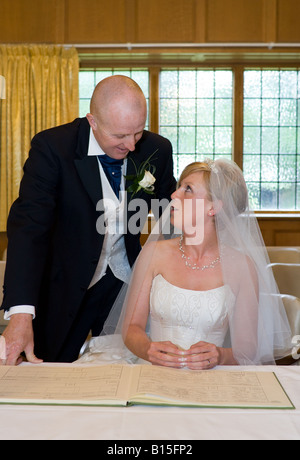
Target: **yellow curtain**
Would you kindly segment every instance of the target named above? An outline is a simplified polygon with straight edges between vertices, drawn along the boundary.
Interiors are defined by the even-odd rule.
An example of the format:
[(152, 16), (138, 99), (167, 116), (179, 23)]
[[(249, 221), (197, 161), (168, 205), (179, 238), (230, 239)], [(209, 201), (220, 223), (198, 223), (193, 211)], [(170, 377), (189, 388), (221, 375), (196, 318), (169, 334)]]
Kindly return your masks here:
[(78, 116), (78, 84), (79, 62), (76, 49), (59, 46), (37, 45), (0, 45), (0, 75), (5, 81), (4, 99), (0, 99), (0, 232), (6, 231), (6, 223), (9, 210), (12, 203), (17, 197), (21, 178), (23, 173), (22, 169), (28, 154), (32, 137), (39, 131), (71, 121)]

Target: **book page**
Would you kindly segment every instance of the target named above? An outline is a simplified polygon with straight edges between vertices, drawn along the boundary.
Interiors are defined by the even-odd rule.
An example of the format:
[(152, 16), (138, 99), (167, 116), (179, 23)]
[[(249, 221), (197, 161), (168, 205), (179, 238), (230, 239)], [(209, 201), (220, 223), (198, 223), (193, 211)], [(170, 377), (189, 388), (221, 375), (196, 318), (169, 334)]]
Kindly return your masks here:
[(190, 405), (212, 407), (232, 407), (293, 408), (292, 404), (282, 388), (275, 375), (271, 372), (252, 372), (216, 370), (200, 371), (195, 371), (171, 369), (155, 366), (141, 366), (135, 369), (135, 378), (136, 386), (131, 390), (135, 395), (131, 398), (135, 402), (148, 401), (148, 403), (172, 404), (175, 402), (179, 405)]
[(114, 365), (91, 367), (81, 367), (75, 366), (57, 367), (34, 365), (36, 366), (0, 367), (0, 403), (11, 401), (17, 403), (17, 402), (30, 403), (30, 402), (59, 404), (63, 403), (70, 404), (91, 403), (96, 404), (100, 402), (106, 403), (121, 402), (126, 405), (128, 394), (128, 390), (130, 383), (130, 369), (125, 366)]
[(113, 364), (100, 366), (49, 366), (33, 365), (12, 367), (0, 366), (0, 403), (29, 404), (61, 404), (106, 405), (125, 405), (129, 403), (208, 407), (294, 408), (275, 376), (272, 372), (253, 372), (216, 370), (202, 371), (179, 370), (147, 365), (135, 366)]

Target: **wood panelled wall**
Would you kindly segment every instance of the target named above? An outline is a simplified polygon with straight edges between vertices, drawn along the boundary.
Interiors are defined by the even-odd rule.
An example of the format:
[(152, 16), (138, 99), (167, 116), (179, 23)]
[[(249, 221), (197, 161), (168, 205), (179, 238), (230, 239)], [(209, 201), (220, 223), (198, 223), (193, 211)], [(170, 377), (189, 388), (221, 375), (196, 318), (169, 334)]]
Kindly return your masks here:
[(299, 25), (300, 9), (300, 0), (0, 0), (0, 43), (7, 43), (80, 43), (84, 44), (105, 43), (233, 43), (239, 42), (250, 43), (267, 42), (300, 43), (300, 29)]

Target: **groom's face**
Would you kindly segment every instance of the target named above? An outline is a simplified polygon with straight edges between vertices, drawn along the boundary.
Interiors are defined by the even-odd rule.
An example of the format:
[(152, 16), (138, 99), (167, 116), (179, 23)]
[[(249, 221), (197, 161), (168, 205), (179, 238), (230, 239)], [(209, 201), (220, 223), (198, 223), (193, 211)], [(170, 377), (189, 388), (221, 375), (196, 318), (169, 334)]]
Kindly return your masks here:
[(115, 128), (111, 125), (101, 126), (97, 134), (99, 135), (96, 138), (103, 151), (109, 156), (116, 159), (123, 159), (127, 156), (130, 151), (134, 151), (136, 143), (141, 139), (143, 133), (144, 127), (144, 123), (140, 123), (136, 128), (129, 130), (130, 129)]
[(125, 105), (121, 107), (118, 105), (113, 105), (104, 113), (100, 115), (92, 116), (93, 119), (89, 121), (94, 133), (95, 138), (104, 152), (109, 156), (116, 159), (124, 159), (130, 151), (134, 151), (136, 143), (141, 139), (145, 126), (147, 113), (146, 106), (138, 109)]

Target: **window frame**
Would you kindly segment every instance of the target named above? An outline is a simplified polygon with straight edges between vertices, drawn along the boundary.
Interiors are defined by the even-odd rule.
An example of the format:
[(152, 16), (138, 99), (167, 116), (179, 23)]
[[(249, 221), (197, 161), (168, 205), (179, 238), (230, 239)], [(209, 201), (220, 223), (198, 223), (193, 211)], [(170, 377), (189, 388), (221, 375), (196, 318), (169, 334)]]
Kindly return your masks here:
[[(227, 70), (231, 70), (233, 74), (232, 121), (232, 158), (243, 171), (244, 127), (244, 70), (295, 70), (300, 71), (299, 63), (280, 61), (272, 63), (266, 61), (258, 62), (246, 62), (238, 63), (224, 62), (198, 63), (188, 64), (181, 62), (175, 64), (167, 61), (164, 63), (156, 64), (144, 62), (136, 62), (129, 60), (125, 60), (121, 62), (113, 61), (109, 64), (100, 60), (94, 60), (90, 63), (84, 62), (80, 65), (80, 71), (85, 70), (94, 70), (112, 68), (129, 69), (127, 68), (144, 69), (149, 70), (149, 130), (159, 133), (159, 103), (160, 99), (159, 88), (159, 80), (161, 70), (170, 69), (179, 70), (215, 70), (220, 69)], [(262, 218), (277, 218), (281, 217), (300, 218), (300, 210), (278, 210), (255, 210), (255, 213)]]

